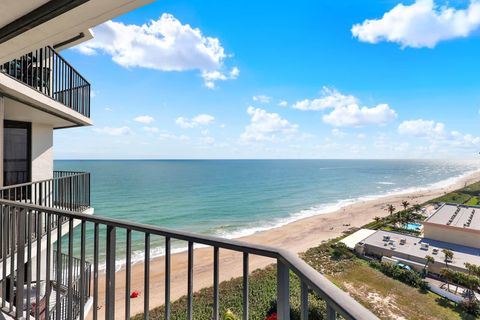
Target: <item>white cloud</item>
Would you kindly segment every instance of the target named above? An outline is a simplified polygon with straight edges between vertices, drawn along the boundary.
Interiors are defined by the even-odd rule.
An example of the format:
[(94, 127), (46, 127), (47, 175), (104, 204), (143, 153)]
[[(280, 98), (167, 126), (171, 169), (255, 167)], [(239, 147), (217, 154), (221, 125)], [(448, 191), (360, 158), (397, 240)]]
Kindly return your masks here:
[(342, 138), (346, 136), (346, 133), (342, 131), (337, 128), (335, 128), (331, 130), (332, 137), (333, 136), (338, 138)]
[(222, 73), (225, 60), (228, 56), (218, 38), (205, 36), (199, 28), (193, 28), (188, 24), (183, 24), (171, 14), (164, 13), (159, 19), (143, 25), (125, 24), (120, 22), (108, 21), (94, 28), (94, 38), (75, 47), (81, 52), (87, 55), (92, 55), (103, 52), (112, 56), (112, 60), (120, 65), (128, 68), (133, 67), (139, 67), (167, 71), (177, 71), (200, 70), (207, 87), (215, 87), (215, 81), (221, 80), (236, 79), (239, 74), (239, 69), (235, 67), (226, 75)]
[(160, 132), (159, 128), (157, 127), (152, 127), (147, 126), (143, 127), (143, 129), (145, 132), (152, 133), (156, 133)]
[(193, 128), (200, 126), (205, 126), (211, 124), (215, 121), (215, 117), (211, 115), (205, 114), (200, 114), (190, 119), (183, 117), (178, 117), (175, 122), (177, 125), (184, 129)]
[(399, 134), (406, 135), (416, 137), (429, 137), (434, 138), (445, 137), (446, 133), (444, 124), (440, 123), (430, 120), (416, 119), (418, 120), (412, 120), (404, 121), (399, 125), (398, 130)]
[(204, 79), (204, 83), (207, 88), (212, 89), (216, 88), (216, 81), (219, 81), (234, 80), (238, 78), (240, 72), (238, 68), (234, 67), (235, 68), (232, 68), (228, 74), (226, 74), (222, 72), (217, 70), (211, 71), (203, 71), (202, 74), (202, 78)]
[(152, 116), (146, 115), (140, 115), (142, 116), (138, 116), (133, 119), (134, 121), (145, 124), (149, 124), (153, 122), (155, 120)]
[(439, 5), (435, 4), (434, 0), (416, 0), (413, 4), (409, 5), (399, 4), (392, 9), (384, 14), (382, 18), (378, 19), (365, 20), (363, 23), (354, 25), (351, 30), (353, 36), (364, 42), (373, 43), (384, 41), (399, 43), (403, 47), (410, 47), (417, 48), (424, 47), (433, 48), (441, 41), (459, 38), (467, 37), (480, 27), (480, 0), (471, 0), (467, 8), (463, 9), (458, 9), (444, 5)]
[(93, 131), (104, 134), (112, 136), (116, 136), (129, 135), (133, 133), (131, 129), (129, 127), (125, 126), (121, 127), (108, 127), (98, 128), (94, 128)]
[(352, 104), (347, 106), (335, 108), (332, 112), (323, 116), (323, 122), (336, 126), (343, 126), (360, 127), (370, 125), (384, 125), (394, 120), (397, 116), (396, 112), (386, 104), (380, 104), (375, 107), (367, 108), (369, 107), (360, 107), (356, 104)]
[(177, 135), (169, 133), (165, 131), (159, 134), (159, 140), (165, 140), (184, 141), (188, 141), (190, 138), (188, 136), (184, 135)]
[(270, 103), (270, 102), (272, 98), (270, 96), (264, 95), (256, 95), (252, 97), (252, 100), (256, 102), (265, 103)]
[(247, 112), (251, 117), (250, 124), (245, 127), (245, 131), (241, 134), (240, 138), (242, 142), (261, 141), (272, 141), (286, 137), (297, 132), (298, 125), (290, 123), (288, 120), (281, 118), (279, 114), (275, 113), (269, 113), (262, 109), (249, 106)]
[(443, 123), (430, 120), (416, 119), (418, 120), (409, 120), (401, 123), (398, 128), (398, 132), (403, 135), (420, 138), (424, 138), (431, 142), (447, 144), (451, 146), (462, 147), (474, 147), (480, 146), (480, 137), (474, 136), (470, 134), (466, 134), (456, 131), (448, 131)]
[(327, 87), (323, 87), (321, 93), (321, 97), (316, 99), (305, 99), (301, 101), (296, 102), (293, 106), (293, 108), (305, 111), (308, 110), (314, 110), (314, 111), (327, 109), (332, 108), (342, 107), (346, 105), (353, 104), (357, 103), (357, 100), (354, 96), (341, 94), (338, 90), (331, 88)]
[(281, 100), (280, 102), (279, 100), (278, 106), (282, 107), (286, 107), (288, 106), (288, 102), (285, 100)]
[(192, 122), (197, 124), (200, 125), (208, 125), (214, 122), (215, 120), (216, 119), (212, 116), (207, 114), (199, 114), (192, 119)]
[(111, 112), (114, 110), (111, 108), (107, 107), (103, 109), (106, 111)]
[(310, 110), (318, 111), (319, 110), (328, 110), (329, 113), (325, 114), (322, 118), (324, 122), (338, 127), (343, 126), (360, 127), (370, 125), (385, 125), (397, 117), (397, 113), (386, 104), (380, 104), (374, 107), (359, 106), (359, 100), (355, 97), (351, 95), (344, 95), (334, 88), (323, 87), (320, 98), (314, 99), (307, 99), (294, 103), (293, 108), (305, 111)]

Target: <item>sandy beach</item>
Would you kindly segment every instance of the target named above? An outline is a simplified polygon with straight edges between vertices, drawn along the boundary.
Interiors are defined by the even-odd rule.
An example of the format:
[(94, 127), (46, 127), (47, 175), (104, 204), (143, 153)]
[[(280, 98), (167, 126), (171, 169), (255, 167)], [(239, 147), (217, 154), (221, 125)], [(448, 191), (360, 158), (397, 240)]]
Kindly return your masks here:
[[(401, 208), (401, 201), (408, 200), (411, 204), (422, 203), (474, 182), (480, 180), (480, 171), (460, 179), (451, 186), (390, 196), (349, 205), (335, 212), (315, 216), (296, 221), (281, 227), (258, 233), (237, 239), (243, 241), (287, 249), (296, 253), (302, 252), (327, 240), (338, 236), (350, 228), (359, 227), (371, 221), (376, 217), (384, 216), (388, 214), (385, 210), (385, 205), (391, 203), (397, 208)], [(212, 270), (213, 252), (212, 248), (201, 248), (194, 251), (194, 291), (212, 285), (213, 272)], [(172, 255), (172, 262), (171, 295), (172, 301), (186, 294), (187, 290), (187, 256), (185, 252)], [(164, 258), (160, 257), (151, 261), (150, 292), (150, 309), (164, 304)], [(227, 280), (242, 275), (242, 254), (220, 249), (220, 281)], [(131, 315), (143, 312), (143, 299), (144, 267), (142, 263), (136, 263), (132, 268), (132, 290), (140, 291), (140, 297), (131, 300)], [(116, 272), (116, 317), (124, 318), (124, 305), (125, 271)], [(261, 268), (276, 261), (270, 259), (254, 256), (250, 256), (250, 270)], [(101, 273), (99, 285), (99, 316), (103, 319), (104, 307), (104, 293), (105, 279)]]

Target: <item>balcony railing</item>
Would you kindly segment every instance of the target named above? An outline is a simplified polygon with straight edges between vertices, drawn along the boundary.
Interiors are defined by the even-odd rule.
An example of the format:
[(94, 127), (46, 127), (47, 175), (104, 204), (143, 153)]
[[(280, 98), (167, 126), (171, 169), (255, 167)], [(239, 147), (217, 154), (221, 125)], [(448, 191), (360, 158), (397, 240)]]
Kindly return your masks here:
[[(8, 186), (0, 188), (0, 199), (10, 200), (22, 203), (32, 204), (44, 207), (62, 209), (77, 212), (83, 212), (90, 207), (90, 174), (83, 172), (61, 171), (54, 171), (53, 178), (44, 180)], [(42, 225), (40, 229), (34, 228), (29, 234), (33, 241), (37, 241), (39, 233), (43, 238), (48, 229), (44, 219), (42, 224), (35, 220), (38, 216), (33, 216), (31, 223), (35, 226)], [(11, 255), (9, 240), (0, 242), (0, 260)], [(58, 227), (58, 221), (56, 215), (49, 221), (49, 229), (52, 230)], [(0, 221), (0, 231), (4, 231), (9, 226)]]
[(63, 58), (52, 48), (48, 46), (34, 51), (2, 65), (0, 65), (0, 71), (59, 102), (79, 113), (90, 118), (90, 84)]
[[(72, 307), (73, 319), (77, 319), (80, 314), (80, 309), (85, 306), (88, 300), (91, 296), (90, 292), (91, 276), (91, 264), (85, 261), (82, 269), (82, 261), (78, 258), (54, 251), (53, 256), (53, 263), (52, 286), (55, 287), (56, 292), (59, 292), (61, 297), (56, 304), (60, 304), (60, 308), (59, 319), (68, 319), (67, 314), (69, 306), (68, 288), (69, 266), (71, 265), (73, 279), (72, 288)], [(49, 320), (57, 319), (57, 307), (50, 308)], [(57, 264), (64, 267), (60, 270), (56, 268)], [(83, 278), (85, 285), (81, 288), (81, 282)], [(56, 279), (60, 279), (60, 283), (56, 283)], [(63, 275), (56, 275), (60, 272)], [(62, 260), (57, 263), (58, 259)], [(79, 290), (83, 290), (83, 293)]]
[(63, 171), (53, 171), (53, 178), (9, 186), (0, 187), (0, 199), (5, 199), (38, 205), (52, 208), (63, 209), (77, 212), (81, 212), (90, 207), (90, 174), (85, 172)]
[[(42, 274), (43, 263), (37, 259), (36, 266), (32, 265), (30, 247), (24, 236), (27, 222), (33, 215), (40, 223), (40, 229), (43, 220), (47, 222), (47, 240), (44, 248), (35, 248), (39, 250), (46, 250), (46, 269), (51, 270), (50, 260), (53, 251), (51, 243), (50, 220), (55, 219), (68, 222), (69, 236), (63, 240), (59, 233), (55, 245), (58, 253), (66, 246), (68, 256), (72, 257), (75, 249), (80, 251), (80, 269), (83, 270), (86, 263), (86, 252), (93, 252), (92, 316), (94, 320), (100, 317), (107, 319), (130, 318), (131, 314), (130, 298), (132, 283), (132, 233), (142, 244), (141, 250), (145, 255), (143, 293), (143, 302), (144, 318), (148, 320), (150, 307), (150, 295), (163, 294), (166, 319), (170, 318), (171, 309), (172, 241), (183, 241), (187, 246), (187, 319), (193, 320), (194, 244), (213, 247), (212, 265), (213, 287), (211, 319), (219, 320), (219, 277), (221, 268), (219, 256), (221, 251), (226, 250), (240, 253), (238, 264), (243, 266), (243, 286), (241, 291), (243, 310), (242, 319), (249, 319), (249, 307), (252, 297), (249, 292), (249, 260), (251, 256), (259, 256), (273, 259), (277, 266), (277, 309), (278, 319), (284, 320), (290, 318), (290, 275), (294, 273), (301, 281), (301, 319), (308, 319), (309, 291), (313, 292), (325, 301), (327, 308), (327, 319), (336, 319), (338, 315), (346, 319), (377, 319), (373, 314), (307, 264), (296, 255), (281, 249), (238, 241), (177, 231), (158, 227), (68, 211), (48, 208), (6, 200), (0, 200), (0, 219), (10, 226), (2, 235), (2, 241), (17, 247), (16, 261), (12, 260), (9, 267), (4, 260), (2, 267), (4, 279), (16, 273), (17, 287), (15, 298), (9, 306), (2, 300), (1, 307), (3, 311), (16, 318), (24, 316), (24, 297), (31, 285), (28, 280), (34, 267), (37, 274)], [(74, 295), (73, 264), (70, 258), (68, 262), (56, 258), (55, 265), (56, 270), (67, 268), (67, 273), (56, 272), (56, 283), (67, 283), (67, 319), (74, 319)], [(165, 246), (165, 275), (161, 283), (151, 283), (150, 271), (152, 238), (162, 240)], [(124, 254), (126, 259), (124, 278), (119, 280), (116, 271), (116, 260)], [(99, 281), (100, 262), (99, 251), (105, 252), (105, 281)], [(83, 274), (79, 284), (81, 301), (85, 299), (85, 289), (88, 285), (86, 278)], [(99, 309), (99, 288), (105, 292), (104, 308)], [(125, 289), (121, 292), (117, 292), (116, 281), (124, 281)], [(7, 289), (6, 282), (2, 280), (1, 291), (3, 297)], [(75, 239), (73, 229), (76, 221), (80, 222)], [(84, 319), (85, 311), (82, 307), (79, 311), (79, 319)], [(150, 291), (159, 285), (163, 285), (162, 292)], [(60, 312), (61, 306), (56, 304), (56, 313)], [(47, 293), (46, 302), (50, 302), (51, 297)], [(50, 317), (48, 308), (46, 318)], [(51, 279), (46, 279), (47, 286)]]

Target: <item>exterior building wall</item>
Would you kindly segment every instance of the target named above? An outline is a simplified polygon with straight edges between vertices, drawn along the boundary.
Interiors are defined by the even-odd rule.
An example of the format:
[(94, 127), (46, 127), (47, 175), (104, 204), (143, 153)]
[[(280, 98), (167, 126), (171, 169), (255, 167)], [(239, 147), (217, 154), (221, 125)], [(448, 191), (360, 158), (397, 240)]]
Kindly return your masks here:
[(466, 230), (458, 228), (446, 226), (426, 224), (425, 222), (424, 227), (424, 237), (430, 239), (462, 245), (476, 248), (480, 248), (480, 232), (476, 232), (471, 230)]
[(32, 181), (44, 180), (53, 178), (53, 128), (50, 126), (37, 123), (32, 123), (32, 165), (31, 169), (32, 175)]
[[(415, 256), (402, 253), (403, 252), (394, 251), (388, 248), (379, 247), (366, 244), (363, 247), (362, 252), (366, 255), (380, 258), (384, 256), (391, 258), (394, 257), (398, 257), (402, 259), (407, 260), (424, 265), (426, 263), (426, 259), (422, 257)], [(439, 254), (438, 256), (433, 256), (436, 262), (432, 265), (429, 265), (428, 269), (430, 273), (440, 274), (441, 270), (446, 267), (445, 263), (443, 261), (443, 254)], [(462, 267), (458, 267), (450, 264), (449, 267), (450, 269), (461, 272), (466, 272), (466, 268)], [(418, 269), (416, 265), (411, 265), (414, 269)], [(402, 263), (408, 264), (408, 263), (402, 260)], [(424, 254), (427, 255), (428, 253)]]

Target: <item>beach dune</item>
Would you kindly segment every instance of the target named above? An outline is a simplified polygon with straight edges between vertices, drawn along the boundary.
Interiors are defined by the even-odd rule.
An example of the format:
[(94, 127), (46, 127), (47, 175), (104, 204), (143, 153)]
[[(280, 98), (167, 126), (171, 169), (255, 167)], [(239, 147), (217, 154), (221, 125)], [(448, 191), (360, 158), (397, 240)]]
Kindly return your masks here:
[[(278, 228), (260, 232), (237, 239), (243, 241), (286, 249), (296, 253), (300, 253), (329, 239), (339, 236), (345, 231), (353, 227), (360, 227), (370, 222), (376, 217), (381, 217), (388, 214), (385, 209), (386, 204), (393, 204), (396, 208), (401, 208), (401, 201), (407, 200), (412, 204), (420, 204), (466, 185), (480, 180), (480, 171), (467, 176), (448, 186), (370, 200), (349, 205), (337, 211), (311, 217), (296, 221)], [(212, 285), (213, 275), (213, 248), (199, 248), (194, 250), (194, 291), (198, 290)], [(150, 261), (150, 309), (164, 304), (164, 271), (165, 262), (163, 256)], [(171, 296), (172, 301), (187, 293), (187, 254), (183, 252), (172, 255)], [(226, 250), (220, 250), (220, 280), (224, 281), (242, 275), (242, 254)], [(132, 290), (140, 291), (140, 297), (131, 300), (131, 315), (142, 313), (144, 304), (143, 298), (144, 268), (143, 263), (138, 263), (132, 266)], [(116, 275), (116, 318), (123, 318), (125, 313), (125, 270), (120, 270)], [(100, 273), (99, 284), (99, 318), (103, 319), (104, 314), (105, 280), (104, 275)], [(275, 262), (273, 259), (255, 256), (250, 256), (250, 270), (261, 268)]]

